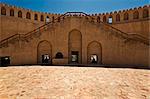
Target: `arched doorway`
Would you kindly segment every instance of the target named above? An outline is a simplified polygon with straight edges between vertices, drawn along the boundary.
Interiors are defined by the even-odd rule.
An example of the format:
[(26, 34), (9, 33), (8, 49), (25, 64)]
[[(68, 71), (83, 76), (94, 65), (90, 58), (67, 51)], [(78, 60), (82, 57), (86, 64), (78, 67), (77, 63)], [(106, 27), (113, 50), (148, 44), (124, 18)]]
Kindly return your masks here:
[(87, 63), (92, 64), (102, 64), (102, 47), (100, 43), (96, 41), (93, 41), (89, 43), (87, 49)]
[(52, 48), (51, 43), (45, 40), (40, 42), (39, 42), (37, 50), (37, 60), (38, 64), (52, 64)]
[(81, 32), (75, 29), (73, 30), (69, 33), (68, 49), (69, 61), (68, 59), (69, 63), (74, 63), (72, 64), (76, 63), (74, 64), (78, 63), (82, 63), (82, 36)]

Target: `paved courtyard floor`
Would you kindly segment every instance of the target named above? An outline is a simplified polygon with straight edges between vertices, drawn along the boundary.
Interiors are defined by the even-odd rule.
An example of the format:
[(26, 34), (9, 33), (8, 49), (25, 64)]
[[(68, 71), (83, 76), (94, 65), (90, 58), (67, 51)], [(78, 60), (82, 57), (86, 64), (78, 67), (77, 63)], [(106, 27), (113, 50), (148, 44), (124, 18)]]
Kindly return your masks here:
[(82, 67), (60, 67), (54, 66), (56, 67), (46, 66), (47, 67), (41, 66), (33, 66), (29, 67), (25, 66), (26, 67), (4, 67), (0, 68), (0, 99), (150, 99), (150, 70), (136, 69), (114, 68), (102, 68)]

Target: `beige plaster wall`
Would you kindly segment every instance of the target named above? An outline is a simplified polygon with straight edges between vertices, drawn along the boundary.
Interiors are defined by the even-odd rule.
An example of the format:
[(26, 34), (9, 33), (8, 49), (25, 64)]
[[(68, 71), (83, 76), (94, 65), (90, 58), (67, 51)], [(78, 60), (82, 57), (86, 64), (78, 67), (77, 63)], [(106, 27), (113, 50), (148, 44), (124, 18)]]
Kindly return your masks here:
[(8, 47), (3, 49), (2, 51), (3, 55), (11, 56), (12, 58), (12, 64), (37, 64), (37, 47), (39, 42), (45, 40), (49, 41), (52, 45), (52, 58), (55, 58), (55, 54), (58, 52), (62, 52), (64, 56), (64, 58), (68, 58), (68, 36), (70, 32), (71, 31), (75, 29), (81, 32), (82, 36), (82, 64), (87, 64), (87, 50), (88, 44), (92, 42), (92, 41), (96, 41), (100, 43), (102, 47), (102, 63), (105, 64), (122, 64), (135, 65), (139, 65), (148, 66), (148, 58), (149, 60), (148, 54), (149, 50), (149, 46), (140, 42), (132, 41), (125, 42), (125, 41), (126, 40), (119, 36), (114, 34), (109, 28), (107, 28), (102, 24), (90, 22), (85, 19), (86, 18), (74, 17), (69, 17), (64, 20), (60, 22), (52, 23), (54, 24), (50, 25), (46, 31), (42, 32), (40, 37), (31, 39), (28, 43), (26, 42), (20, 42), (20, 44), (14, 43), (16, 44), (11, 45)]

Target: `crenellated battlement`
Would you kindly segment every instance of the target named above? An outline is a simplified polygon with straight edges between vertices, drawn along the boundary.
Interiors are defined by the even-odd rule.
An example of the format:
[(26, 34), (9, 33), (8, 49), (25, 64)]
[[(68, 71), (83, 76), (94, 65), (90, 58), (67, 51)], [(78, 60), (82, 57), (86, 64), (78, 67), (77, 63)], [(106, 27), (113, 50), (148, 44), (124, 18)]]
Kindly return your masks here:
[(19, 9), (17, 10), (21, 9), (19, 10), (29, 11), (37, 13), (46, 14), (55, 15), (59, 15), (56, 13), (51, 13), (45, 12), (35, 11), (30, 9), (19, 7), (13, 5), (3, 4), (5, 3), (0, 3), (0, 7), (4, 7), (8, 8), (12, 9), (10, 8)]
[(51, 21), (53, 17), (55, 18), (61, 15), (62, 14), (50, 13), (44, 12), (34, 11), (30, 9), (27, 9), (23, 8), (10, 5), (2, 3), (0, 3), (0, 10), (1, 8), (0, 12), (2, 16), (6, 16), (17, 17), (25, 19), (29, 19), (34, 21), (38, 21), (45, 22), (47, 19), (47, 21)]
[(128, 9), (115, 11), (111, 12), (102, 13), (94, 14), (95, 17), (100, 17), (100, 20), (104, 22), (108, 22), (109, 18), (112, 18), (112, 23), (128, 22), (130, 22), (137, 21), (146, 20), (150, 18), (150, 10), (149, 12), (150, 8), (150, 5), (146, 5), (142, 7), (137, 7)]
[(150, 5), (145, 5), (141, 7), (129, 8), (131, 9), (126, 9), (115, 11), (102, 13), (98, 13), (94, 14), (95, 16), (100, 15), (101, 15), (114, 14), (128, 11), (132, 11), (141, 9), (150, 8)]
[[(146, 20), (150, 18), (150, 5), (146, 5), (142, 7), (129, 8), (131, 9), (129, 9), (116, 11), (103, 13), (89, 14), (90, 16), (94, 17), (94, 19), (98, 21), (99, 20), (103, 22), (110, 23), (117, 23), (128, 22), (139, 21)], [(0, 3), (1, 15), (10, 16), (18, 17), (21, 18), (28, 19), (36, 21), (44, 21), (42, 22), (48, 21), (52, 21), (53, 19), (58, 17), (62, 15), (62, 14), (51, 13), (35, 11), (28, 9), (18, 7), (6, 4)], [(109, 21), (109, 20), (113, 20), (110, 22)], [(78, 14), (77, 16), (79, 16)]]

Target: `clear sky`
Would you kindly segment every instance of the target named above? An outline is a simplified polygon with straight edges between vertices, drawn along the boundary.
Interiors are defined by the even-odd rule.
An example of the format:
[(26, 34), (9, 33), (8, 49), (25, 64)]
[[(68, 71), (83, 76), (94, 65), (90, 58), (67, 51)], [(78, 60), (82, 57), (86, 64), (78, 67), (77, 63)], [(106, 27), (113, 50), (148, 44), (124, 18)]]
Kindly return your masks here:
[(3, 4), (4, 3), (17, 6), (20, 7), (31, 9), (35, 11), (47, 12), (54, 13), (64, 13), (70, 11), (82, 12), (89, 13), (98, 13), (109, 12), (117, 10), (132, 8), (142, 6), (148, 4), (149, 4), (149, 0), (0, 0)]

